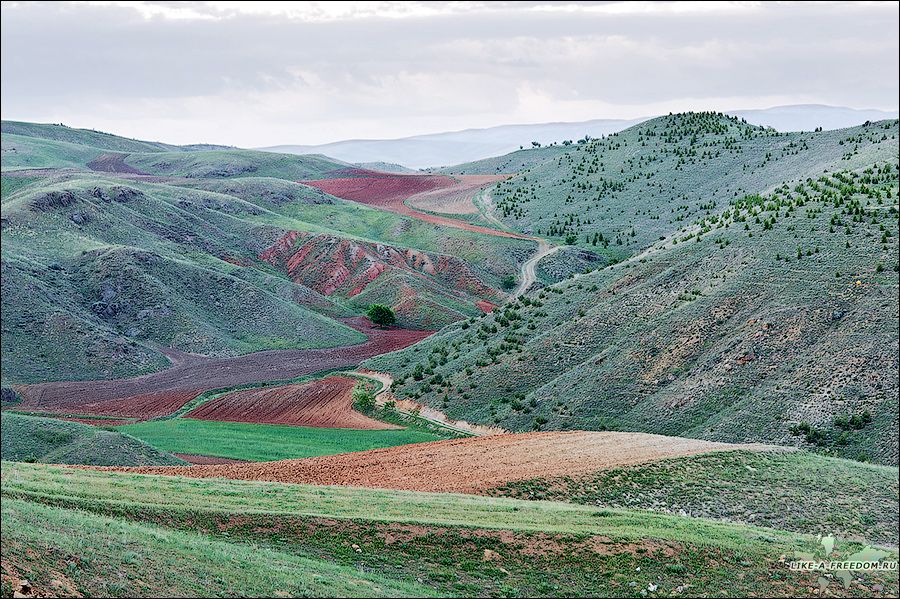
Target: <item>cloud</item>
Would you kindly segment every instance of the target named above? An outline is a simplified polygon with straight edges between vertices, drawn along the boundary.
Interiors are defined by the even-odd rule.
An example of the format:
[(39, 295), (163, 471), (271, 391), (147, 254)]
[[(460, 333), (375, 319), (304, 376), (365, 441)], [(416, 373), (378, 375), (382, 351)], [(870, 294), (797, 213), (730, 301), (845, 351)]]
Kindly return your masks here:
[(192, 3), (87, 2), (83, 3), (3, 3), (2, 14), (2, 117), (61, 123), (180, 143), (211, 142), (255, 146), (283, 143), (317, 143), (352, 137), (389, 137), (506, 123), (637, 117), (673, 110), (760, 108), (783, 103), (821, 103), (896, 110), (898, 91), (898, 13), (893, 3), (785, 3), (455, 2), (271, 3), (212, 2)]

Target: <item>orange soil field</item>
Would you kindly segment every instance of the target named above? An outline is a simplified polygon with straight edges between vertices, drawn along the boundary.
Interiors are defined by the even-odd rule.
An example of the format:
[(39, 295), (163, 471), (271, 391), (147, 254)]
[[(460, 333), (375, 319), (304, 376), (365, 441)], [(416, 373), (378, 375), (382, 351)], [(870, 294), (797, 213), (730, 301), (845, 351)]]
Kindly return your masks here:
[(357, 381), (351, 377), (332, 376), (306, 383), (233, 392), (206, 403), (189, 412), (185, 417), (206, 420), (274, 424), (330, 428), (342, 428), (371, 430), (394, 429), (399, 427), (369, 418), (353, 409), (352, 391)]
[(596, 432), (574, 431), (570, 432), (544, 432), (464, 438), (304, 459), (218, 466), (105, 468), (111, 470), (205, 478), (222, 478), (330, 485), (359, 486), (437, 492), (477, 493), (514, 481), (541, 477), (578, 476), (605, 469), (709, 452), (740, 449), (757, 450), (776, 450), (773, 446), (753, 444), (740, 445), (639, 433)]

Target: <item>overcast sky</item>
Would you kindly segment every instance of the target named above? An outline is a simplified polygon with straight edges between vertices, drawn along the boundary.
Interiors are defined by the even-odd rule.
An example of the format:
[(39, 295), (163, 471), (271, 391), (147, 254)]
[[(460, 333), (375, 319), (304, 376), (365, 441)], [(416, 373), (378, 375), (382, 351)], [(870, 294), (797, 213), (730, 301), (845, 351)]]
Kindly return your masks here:
[(897, 2), (825, 3), (414, 2), (281, 3), (273, 2), (116, 2), (2, 3), (2, 117), (99, 129), (133, 137), (180, 143), (207, 142), (253, 147), (286, 143), (310, 144), (350, 138), (386, 138), (500, 124), (635, 117), (693, 109), (737, 110), (802, 102), (894, 110), (898, 107), (898, 10)]

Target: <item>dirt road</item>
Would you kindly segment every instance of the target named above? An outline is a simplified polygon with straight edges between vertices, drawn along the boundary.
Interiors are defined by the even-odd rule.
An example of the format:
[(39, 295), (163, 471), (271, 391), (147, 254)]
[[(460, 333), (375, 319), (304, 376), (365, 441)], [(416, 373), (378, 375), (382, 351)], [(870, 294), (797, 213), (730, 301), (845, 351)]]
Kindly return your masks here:
[(546, 240), (542, 239), (537, 239), (538, 243), (538, 248), (535, 254), (522, 265), (520, 282), (518, 286), (512, 294), (511, 298), (517, 298), (526, 292), (536, 280), (536, 268), (538, 263), (545, 257), (554, 253), (559, 250), (561, 246), (550, 246)]

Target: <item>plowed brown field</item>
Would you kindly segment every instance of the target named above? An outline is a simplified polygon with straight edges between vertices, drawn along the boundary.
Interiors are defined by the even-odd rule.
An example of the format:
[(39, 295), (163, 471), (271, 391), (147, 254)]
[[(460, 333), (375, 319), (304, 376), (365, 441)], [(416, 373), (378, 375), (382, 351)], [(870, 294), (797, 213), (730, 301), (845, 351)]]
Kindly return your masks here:
[[(130, 395), (115, 399), (97, 399), (87, 390), (81, 393), (75, 392), (52, 397), (54, 401), (42, 402), (47, 396), (29, 397), (21, 393), (30, 387), (19, 387), (20, 393), (24, 399), (20, 405), (16, 406), (18, 410), (65, 414), (75, 414), (93, 416), (117, 416), (144, 419), (150, 419), (169, 414), (177, 410), (201, 393), (202, 389), (166, 389)], [(99, 426), (113, 426), (121, 423), (118, 421), (105, 419), (92, 421), (84, 420), (80, 421)], [(78, 420), (76, 417), (68, 420)]]
[(204, 404), (189, 412), (185, 417), (206, 420), (291, 425), (298, 426), (376, 430), (400, 428), (367, 417), (353, 409), (352, 391), (357, 381), (350, 377), (332, 376), (306, 383), (233, 392)]
[(452, 218), (426, 213), (408, 206), (406, 201), (414, 196), (420, 198), (429, 206), (445, 203), (452, 206), (460, 206), (460, 196), (470, 198), (476, 191), (509, 175), (464, 175), (453, 177), (442, 175), (401, 175), (356, 169), (349, 177), (300, 181), (306, 185), (312, 186), (337, 197), (370, 205), (431, 223), (497, 236), (521, 239), (534, 239), (527, 236), (472, 224)]
[(477, 493), (512, 481), (541, 477), (576, 476), (610, 468), (708, 452), (740, 449), (753, 450), (775, 450), (772, 446), (731, 444), (639, 433), (575, 432), (542, 432), (467, 438), (408, 445), (353, 453), (296, 460), (216, 466), (109, 468), (114, 470), (204, 478), (223, 478), (331, 485), (341, 485), (439, 492)]
[(171, 368), (157, 373), (126, 379), (86, 381), (55, 382), (14, 386), (23, 400), (16, 409), (23, 410), (76, 414), (131, 416), (150, 418), (171, 413), (204, 390), (227, 387), (256, 382), (291, 379), (322, 370), (353, 366), (370, 357), (406, 347), (429, 336), (433, 331), (376, 328), (365, 318), (352, 318), (343, 322), (369, 336), (362, 344), (325, 349), (301, 350), (272, 350), (228, 358), (212, 358), (180, 353)]
[(409, 197), (406, 202), (410, 207), (424, 211), (448, 214), (477, 214), (478, 210), (473, 201), (473, 197), (480, 191), (508, 177), (505, 175), (466, 175), (462, 176), (456, 176), (452, 185), (418, 193)]

